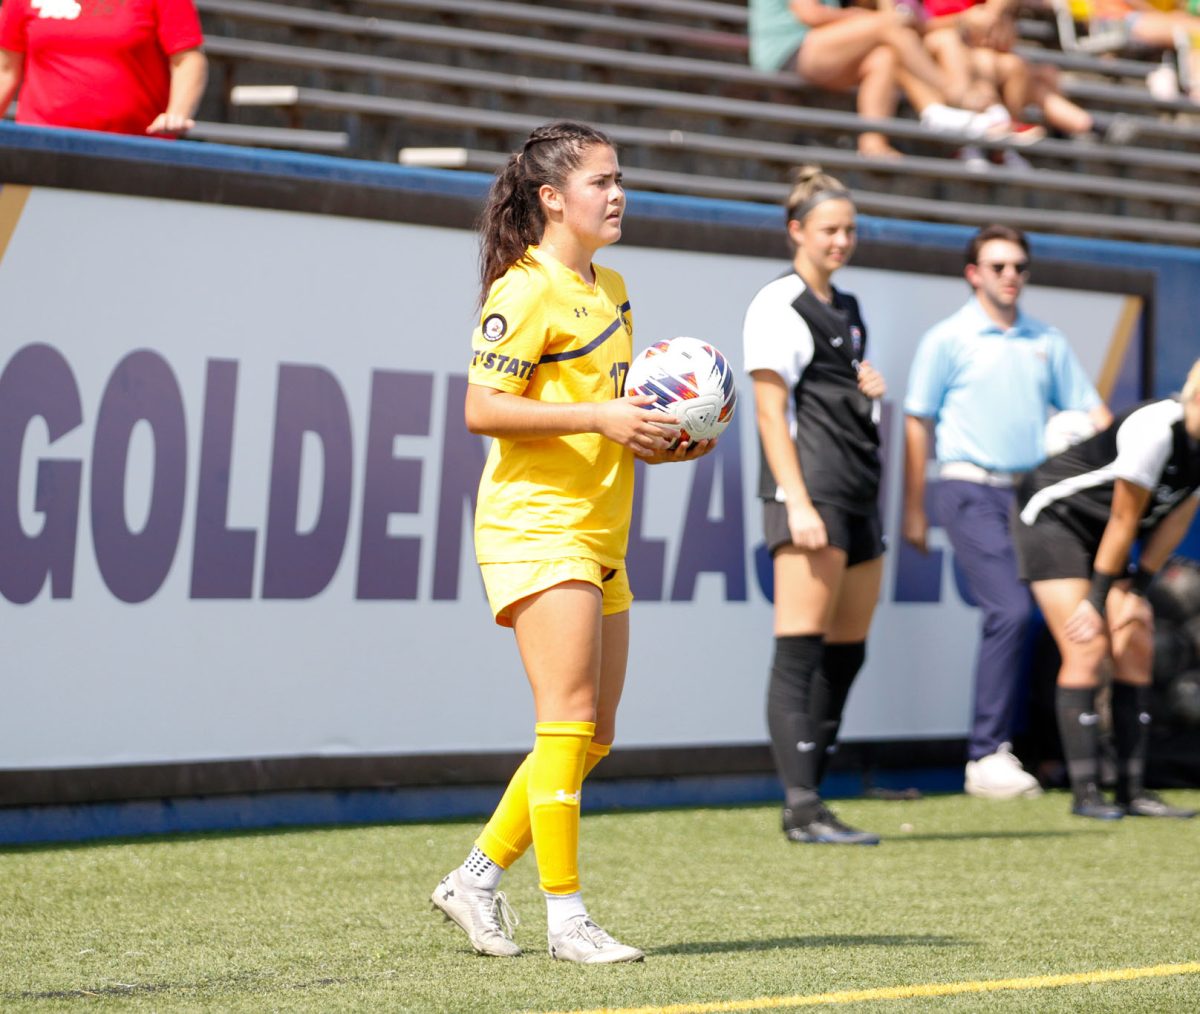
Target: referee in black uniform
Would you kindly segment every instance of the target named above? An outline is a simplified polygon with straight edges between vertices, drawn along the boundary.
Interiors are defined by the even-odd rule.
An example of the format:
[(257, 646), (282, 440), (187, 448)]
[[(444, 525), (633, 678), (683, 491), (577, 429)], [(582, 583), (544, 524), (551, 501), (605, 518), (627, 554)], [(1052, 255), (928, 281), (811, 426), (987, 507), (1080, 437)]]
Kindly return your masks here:
[[(1180, 397), (1148, 402), (1120, 414), (1107, 429), (1053, 457), (1029, 473), (1019, 486), (1014, 531), (1020, 574), (1029, 585), (1063, 657), (1056, 694), (1057, 715), (1073, 794), (1072, 813), (1091, 818), (1115, 819), (1124, 815), (1185, 818), (1196, 812), (1172, 807), (1143, 786), (1150, 720), (1150, 688), (1153, 657), (1153, 614), (1144, 595), (1154, 576), (1186, 534), (1200, 501), (1200, 360), (1191, 369)], [(1116, 804), (1107, 801), (1098, 787), (1098, 735), (1095, 697), (1101, 663), (1111, 654), (1113, 662), (1112, 722), (1119, 767)], [(1134, 543), (1140, 547), (1136, 571), (1125, 576)]]
[(785, 790), (783, 829), (792, 842), (877, 845), (879, 836), (846, 826), (821, 801), (818, 790), (830, 750), (834, 749), (848, 692), (865, 659), (865, 642), (880, 587), (884, 546), (877, 500), (881, 474), (878, 425), (884, 380), (866, 360), (866, 328), (854, 297), (833, 287), (830, 276), (849, 260), (855, 245), (855, 210), (849, 193), (838, 181), (812, 166), (800, 169), (787, 205), (787, 231), (794, 253), (792, 271), (762, 288), (747, 309), (744, 327), (745, 367), (753, 379), (758, 427), (763, 455), (760, 487), (766, 542), (773, 559), (775, 650), (769, 682), (767, 716), (774, 760)]

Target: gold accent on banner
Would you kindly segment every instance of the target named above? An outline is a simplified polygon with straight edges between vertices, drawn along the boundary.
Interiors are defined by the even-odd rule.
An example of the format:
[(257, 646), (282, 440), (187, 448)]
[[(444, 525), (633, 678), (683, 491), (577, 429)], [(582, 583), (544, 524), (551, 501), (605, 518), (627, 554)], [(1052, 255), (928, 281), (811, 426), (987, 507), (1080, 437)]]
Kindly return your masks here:
[(15, 231), (32, 188), (28, 186), (6, 184), (0, 187), (0, 262), (1, 264), (9, 243)]
[(1135, 329), (1141, 317), (1143, 306), (1143, 298), (1136, 296), (1127, 296), (1110, 340), (1106, 357), (1097, 381), (1097, 389), (1101, 397), (1107, 402), (1110, 398), (1125, 359), (1126, 354)]

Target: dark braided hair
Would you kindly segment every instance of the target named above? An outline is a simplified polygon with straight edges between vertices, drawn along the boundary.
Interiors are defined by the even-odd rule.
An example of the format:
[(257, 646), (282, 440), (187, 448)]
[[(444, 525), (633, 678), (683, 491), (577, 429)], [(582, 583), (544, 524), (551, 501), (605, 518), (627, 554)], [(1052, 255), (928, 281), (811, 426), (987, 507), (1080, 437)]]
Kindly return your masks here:
[(563, 120), (541, 125), (530, 134), (521, 151), (513, 153), (495, 178), (479, 220), (481, 290), (480, 305), (485, 301), (493, 283), (515, 264), (525, 258), (527, 246), (540, 242), (545, 224), (538, 192), (543, 184), (562, 190), (570, 173), (580, 165), (587, 150), (596, 145), (614, 146), (605, 134), (583, 123)]

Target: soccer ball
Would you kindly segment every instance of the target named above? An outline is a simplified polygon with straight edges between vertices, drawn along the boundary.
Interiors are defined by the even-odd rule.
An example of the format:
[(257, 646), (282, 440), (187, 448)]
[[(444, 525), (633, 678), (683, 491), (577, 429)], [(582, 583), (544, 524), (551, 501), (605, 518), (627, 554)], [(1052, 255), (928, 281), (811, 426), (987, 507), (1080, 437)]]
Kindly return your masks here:
[(724, 431), (732, 419), (736, 404), (736, 393), (732, 370), (726, 358), (710, 344), (692, 337), (677, 337), (654, 343), (637, 356), (631, 364), (626, 379), (626, 394), (652, 394), (657, 400), (650, 407), (675, 417), (681, 424), (680, 436), (671, 447), (676, 446), (681, 440), (696, 441), (715, 438)]
[(1096, 428), (1088, 412), (1077, 410), (1065, 410), (1057, 412), (1048, 419), (1044, 431), (1045, 452), (1048, 457), (1061, 453), (1070, 447), (1096, 434)]

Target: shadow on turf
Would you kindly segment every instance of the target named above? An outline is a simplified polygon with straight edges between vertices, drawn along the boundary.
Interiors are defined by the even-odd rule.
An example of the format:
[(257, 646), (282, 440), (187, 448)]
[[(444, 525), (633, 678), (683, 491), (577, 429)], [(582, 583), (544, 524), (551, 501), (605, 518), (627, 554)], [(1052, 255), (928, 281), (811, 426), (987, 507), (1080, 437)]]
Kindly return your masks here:
[(678, 955), (767, 951), (839, 946), (920, 947), (976, 947), (976, 941), (956, 937), (937, 935), (873, 935), (833, 934), (827, 935), (732, 941), (689, 942), (669, 946), (646, 948), (648, 955)]
[(1009, 830), (890, 834), (885, 836), (884, 841), (889, 845), (911, 842), (995, 840), (1043, 839), (1050, 838), (1088, 836), (1106, 833), (1104, 828), (1094, 827), (1069, 830), (1041, 830), (1031, 831)]

